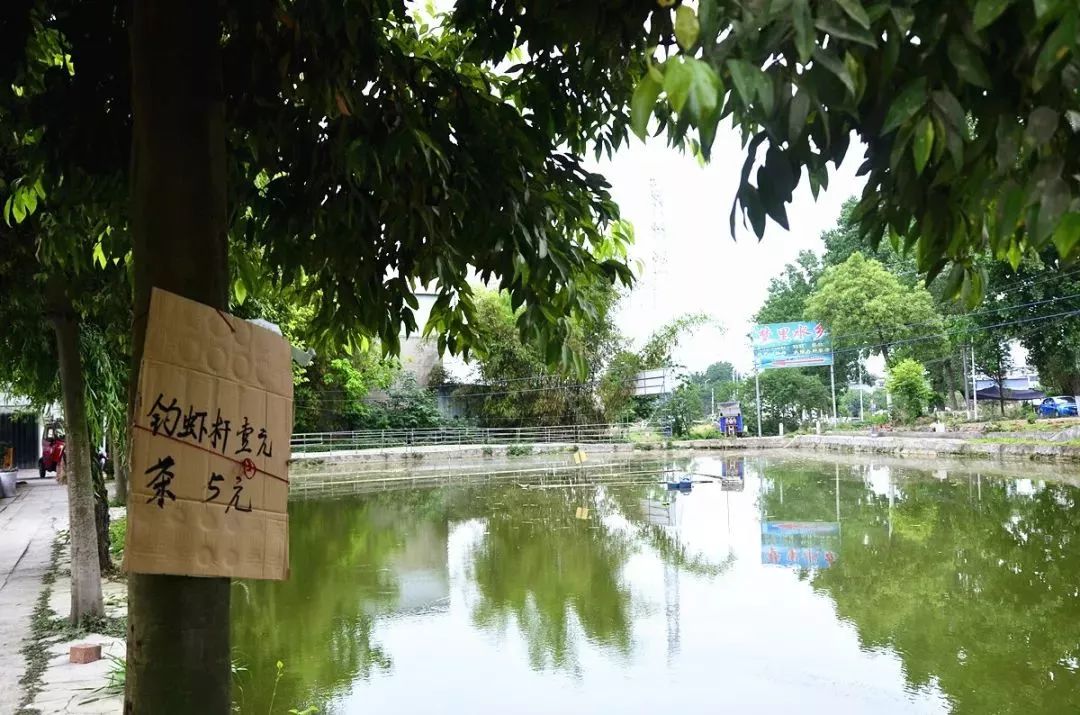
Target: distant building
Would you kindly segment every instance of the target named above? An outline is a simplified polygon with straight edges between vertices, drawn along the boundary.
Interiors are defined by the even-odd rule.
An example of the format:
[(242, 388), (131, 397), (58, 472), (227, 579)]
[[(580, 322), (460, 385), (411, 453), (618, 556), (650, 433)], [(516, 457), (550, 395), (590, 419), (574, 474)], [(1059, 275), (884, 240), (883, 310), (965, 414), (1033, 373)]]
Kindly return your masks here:
[(55, 407), (51, 407), (43, 414), (33, 409), (31, 403), (26, 399), (0, 393), (0, 442), (14, 448), (15, 467), (28, 469), (36, 467), (40, 456), (41, 442), (46, 422), (59, 416), (59, 412)]
[(409, 336), (401, 335), (400, 354), (400, 361), (404, 370), (414, 376), (418, 384), (426, 387), (436, 366), (441, 365), (445, 374), (455, 382), (468, 382), (474, 370), (458, 356), (446, 355), (441, 358), (438, 353), (437, 340), (432, 337), (423, 338), (423, 330), (429, 318), (431, 310), (438, 296), (436, 289), (430, 286), (418, 288), (415, 293), (419, 307), (413, 311), (418, 330)]

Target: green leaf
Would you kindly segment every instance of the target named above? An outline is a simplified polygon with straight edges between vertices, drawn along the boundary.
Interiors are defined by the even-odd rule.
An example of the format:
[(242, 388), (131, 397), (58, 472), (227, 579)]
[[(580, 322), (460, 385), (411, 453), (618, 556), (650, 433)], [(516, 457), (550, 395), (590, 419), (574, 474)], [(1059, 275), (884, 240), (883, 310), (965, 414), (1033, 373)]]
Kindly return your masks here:
[(1062, 258), (1067, 259), (1080, 241), (1080, 213), (1072, 212), (1064, 215), (1059, 222), (1053, 236), (1053, 242)]
[(801, 137), (806, 125), (806, 121), (808, 116), (810, 103), (808, 90), (800, 89), (792, 98), (789, 108), (788, 123), (788, 140), (792, 145)]
[(939, 90), (931, 93), (932, 98), (948, 125), (966, 140), (968, 132), (967, 116), (959, 102), (953, 94), (947, 90)]
[(994, 233), (994, 252), (995, 258), (1000, 259), (1004, 257), (1004, 251), (1002, 247), (1006, 245), (1006, 241), (1011, 239), (1017, 230), (1019, 221), (1026, 204), (1026, 194), (1023, 189), (1011, 182), (998, 198), (998, 210), (999, 214)]
[(1018, 269), (1023, 257), (1023, 249), (1020, 241), (1015, 239), (1011, 241), (1006, 253), (1006, 257), (1014, 272)]
[(686, 52), (696, 45), (700, 31), (700, 27), (697, 15), (692, 8), (686, 5), (679, 5), (676, 9), (675, 14), (674, 33), (679, 46)]
[(1008, 7), (1013, 0), (977, 0), (973, 14), (974, 30), (982, 30), (994, 22)]
[(869, 31), (850, 23), (843, 18), (835, 17), (819, 17), (815, 22), (815, 27), (826, 33), (835, 37), (866, 45), (872, 48), (876, 48), (878, 43), (876, 39)]
[(924, 116), (915, 130), (912, 150), (916, 172), (921, 175), (928, 161), (934, 142), (934, 133), (933, 122), (929, 116)]
[(105, 255), (103, 250), (102, 243), (99, 241), (94, 244), (92, 259), (94, 264), (98, 265), (100, 268), (104, 269), (107, 263)]
[(38, 202), (37, 195), (33, 190), (32, 187), (24, 187), (20, 191), (23, 197), (22, 201), (26, 209), (28, 215), (32, 215), (36, 210)]
[(870, 20), (865, 10), (858, 0), (835, 0), (849, 17), (865, 29), (869, 29), (871, 25)]
[(648, 123), (653, 113), (657, 100), (662, 88), (661, 84), (655, 81), (651, 75), (647, 73), (639, 82), (634, 91), (631, 101), (631, 113), (630, 120), (632, 132), (644, 141), (647, 135)]
[(745, 105), (749, 106), (754, 102), (756, 91), (756, 82), (754, 74), (762, 71), (744, 59), (729, 59), (726, 64), (737, 92)]
[(1037, 147), (1041, 147), (1050, 141), (1057, 129), (1060, 117), (1057, 111), (1045, 105), (1036, 108), (1030, 114), (1026, 125), (1025, 138)]
[(914, 23), (915, 18), (914, 13), (910, 8), (900, 7), (891, 7), (890, 10), (894, 20), (901, 35), (906, 35), (910, 30)]
[(246, 300), (247, 294), (248, 296), (247, 288), (244, 283), (239, 277), (233, 283), (233, 293), (236, 300), (239, 305), (243, 305)]
[(795, 44), (800, 63), (805, 64), (812, 58), (815, 46), (815, 33), (812, 15), (809, 6), (808, 0), (794, 0), (792, 11), (792, 20), (795, 33)]
[(949, 36), (947, 51), (949, 59), (961, 79), (973, 85), (983, 88), (991, 89), (991, 80), (985, 65), (978, 53), (958, 32)]
[(844, 66), (852, 80), (853, 85), (855, 89), (853, 94), (857, 103), (861, 99), (865, 89), (866, 79), (865, 72), (859, 60), (850, 52), (845, 52), (843, 62)]
[(1077, 12), (1069, 12), (1060, 22), (1045, 42), (1037, 58), (1033, 82), (1033, 88), (1037, 91), (1041, 89), (1049, 77), (1054, 67), (1074, 51), (1074, 46), (1077, 41)]
[(750, 220), (751, 226), (756, 236), (760, 239), (763, 237), (766, 223), (766, 213), (761, 201), (758, 191), (748, 185), (743, 187), (744, 191), (740, 192), (743, 206)]
[(715, 116), (723, 90), (722, 82), (712, 66), (705, 62), (694, 58), (686, 58), (685, 62), (691, 77), (688, 100), (688, 109), (695, 122), (700, 123), (709, 120), (718, 121), (719, 117)]
[(693, 74), (687, 63), (688, 57), (676, 57), (666, 63), (665, 67), (663, 88), (672, 106), (677, 112), (681, 112), (689, 96), (691, 84), (693, 80)]
[(852, 97), (857, 96), (857, 89), (853, 78), (844, 62), (832, 55), (828, 54), (825, 50), (815, 47), (813, 51), (813, 58), (838, 78), (844, 85)]
[(700, 0), (698, 4), (698, 17), (700, 29), (700, 34), (703, 38), (703, 44), (707, 45), (715, 40), (719, 27), (718, 0)]
[(1068, 184), (1060, 177), (1049, 182), (1039, 196), (1040, 206), (1034, 234), (1034, 239), (1038, 247), (1041, 247), (1045, 240), (1053, 234), (1059, 221), (1068, 208), (1071, 197)]
[(950, 298), (955, 298), (959, 293), (963, 284), (965, 273), (965, 268), (963, 264), (958, 263), (954, 263), (945, 279), (942, 290), (945, 297)]
[(13, 203), (14, 195), (10, 195), (5, 202), (3, 210), (5, 223), (10, 226), (12, 221), (12, 207)]
[(21, 223), (24, 219), (26, 215), (26, 211), (21, 198), (21, 193), (15, 193), (12, 198), (12, 209), (11, 213), (14, 218), (16, 223)]
[(927, 85), (925, 77), (920, 77), (910, 83), (903, 89), (890, 106), (881, 130), (883, 134), (893, 131), (917, 113), (925, 104), (927, 100)]

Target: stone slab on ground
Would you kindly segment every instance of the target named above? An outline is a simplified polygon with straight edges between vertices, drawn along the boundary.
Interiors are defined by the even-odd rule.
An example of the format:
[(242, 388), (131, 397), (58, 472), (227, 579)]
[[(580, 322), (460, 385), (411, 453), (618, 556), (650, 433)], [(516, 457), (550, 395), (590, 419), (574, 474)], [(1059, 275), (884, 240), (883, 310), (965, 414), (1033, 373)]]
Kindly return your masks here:
[(31, 617), (42, 586), (42, 578), (48, 569), (52, 545), (57, 532), (67, 527), (67, 507), (66, 490), (52, 479), (39, 480), (34, 470), (21, 470), (15, 499), (4, 499), (0, 507), (0, 713), (13, 713), (23, 695), (19, 680), (27, 666), (21, 652), (24, 640), (30, 633)]
[[(28, 707), (45, 715), (103, 715), (123, 712), (123, 697), (121, 693), (108, 693), (103, 687), (108, 683), (110, 671), (116, 667), (116, 659), (124, 659), (126, 646), (124, 640), (100, 634), (87, 634), (74, 640), (57, 643), (47, 648), (50, 655), (41, 683), (41, 689)], [(100, 644), (102, 648), (102, 659), (91, 663), (77, 664), (69, 662), (69, 653), (71, 646), (86, 643)]]

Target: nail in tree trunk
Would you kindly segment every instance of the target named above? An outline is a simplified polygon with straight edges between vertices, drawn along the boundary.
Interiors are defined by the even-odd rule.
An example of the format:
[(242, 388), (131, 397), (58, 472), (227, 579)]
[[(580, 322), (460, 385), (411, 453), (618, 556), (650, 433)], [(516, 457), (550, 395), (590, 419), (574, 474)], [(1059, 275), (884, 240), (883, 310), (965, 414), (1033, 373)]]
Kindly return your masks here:
[(71, 623), (80, 623), (86, 616), (103, 616), (103, 607), (91, 463), (90, 440), (87, 428), (84, 379), (79, 346), (79, 326), (64, 284), (58, 277), (50, 278), (48, 289), (51, 320), (55, 330), (64, 409), (66, 436), (65, 450), (71, 559)]
[[(220, 31), (216, 0), (143, 0), (134, 3), (131, 30), (134, 126), (133, 131), (132, 213), (135, 304), (134, 308), (132, 381), (137, 386), (151, 287), (165, 289), (216, 308), (227, 309), (228, 279), (226, 231), (225, 137), (220, 56)], [(230, 584), (229, 579), (130, 574), (125, 713), (201, 713), (227, 715), (231, 707), (229, 630)]]

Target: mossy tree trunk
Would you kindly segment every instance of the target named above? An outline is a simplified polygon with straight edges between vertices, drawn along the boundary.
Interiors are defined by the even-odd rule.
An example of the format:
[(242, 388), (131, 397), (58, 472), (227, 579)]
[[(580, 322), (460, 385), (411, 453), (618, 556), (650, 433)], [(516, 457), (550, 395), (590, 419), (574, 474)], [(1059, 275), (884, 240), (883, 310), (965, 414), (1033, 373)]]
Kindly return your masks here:
[[(132, 214), (134, 274), (133, 384), (137, 385), (151, 288), (158, 287), (218, 308), (227, 308), (228, 280), (226, 229), (225, 141), (218, 8), (216, 0), (145, 0), (135, 3), (131, 31), (134, 126), (133, 133)], [(129, 580), (128, 654), (125, 705), (126, 713), (201, 713), (224, 715), (230, 711), (230, 583), (229, 579), (131, 574)]]

